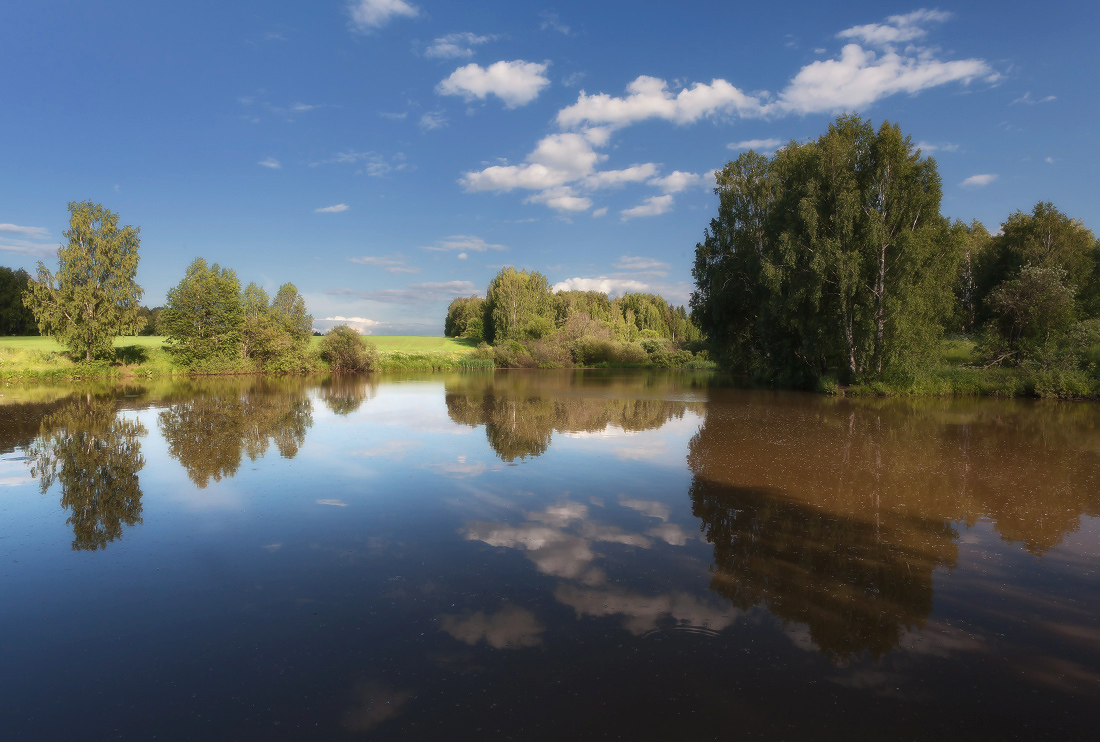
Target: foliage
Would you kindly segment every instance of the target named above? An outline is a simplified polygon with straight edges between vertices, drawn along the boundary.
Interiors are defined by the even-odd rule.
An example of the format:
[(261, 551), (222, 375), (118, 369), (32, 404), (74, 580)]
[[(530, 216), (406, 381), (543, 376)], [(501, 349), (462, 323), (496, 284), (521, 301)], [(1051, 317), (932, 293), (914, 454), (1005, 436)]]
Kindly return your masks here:
[(161, 316), (161, 324), (166, 340), (166, 346), (177, 360), (185, 365), (211, 359), (240, 357), (245, 314), (239, 282), (234, 271), (222, 268), (217, 264), (208, 265), (204, 259), (196, 258), (188, 268), (185, 276), (178, 285), (167, 291), (167, 305)]
[(484, 338), (495, 345), (505, 341), (542, 336), (545, 328), (544, 321), (551, 309), (551, 296), (549, 284), (545, 276), (535, 271), (518, 271), (509, 266), (500, 270), (490, 283), (486, 293), (484, 331)]
[(1017, 278), (1003, 282), (989, 294), (988, 303), (993, 319), (992, 326), (998, 338), (1005, 343), (1010, 352), (1016, 352), (1026, 357), (1033, 357), (1050, 346), (1051, 341), (1061, 336), (1074, 321), (1074, 289), (1066, 284), (1066, 271), (1058, 267), (1045, 268), (1028, 265), (1021, 270)]
[(484, 337), (484, 323), (485, 301), (477, 296), (455, 298), (449, 305), (445, 321), (444, 332), (445, 336), (453, 338), (461, 337), (480, 342)]
[(138, 474), (145, 464), (139, 441), (147, 432), (139, 422), (119, 417), (115, 401), (90, 397), (71, 404), (43, 419), (40, 434), (28, 450), (32, 475), (37, 477), (43, 495), (56, 480), (61, 486), (61, 507), (71, 512), (67, 523), (72, 526), (74, 535), (73, 550), (98, 550), (122, 536), (123, 527), (141, 523), (142, 497)]
[(23, 297), (28, 288), (30, 276), (24, 269), (13, 270), (6, 267), (0, 267), (0, 336), (38, 335), (38, 328), (33, 313), (24, 303)]
[(143, 306), (138, 309), (139, 323), (144, 320), (144, 325), (142, 325), (137, 334), (141, 336), (155, 336), (159, 334), (158, 327), (159, 320), (163, 307), (155, 307), (151, 309), (145, 306)]
[(727, 165), (718, 175), (719, 212), (697, 246), (693, 273), (697, 287), (691, 298), (694, 320), (731, 367), (777, 381), (808, 384), (826, 373), (850, 379), (912, 372), (933, 356), (952, 305), (951, 294), (964, 236), (962, 227), (951, 228), (939, 214), (940, 182), (934, 160), (923, 158), (900, 128), (885, 121), (877, 130), (859, 116), (840, 116), (817, 141), (789, 144), (769, 158), (750, 151)]
[(981, 306), (983, 297), (979, 283), (982, 267), (992, 244), (992, 238), (986, 228), (979, 221), (975, 220), (967, 227), (962, 227), (966, 232), (955, 288), (956, 312), (951, 322), (952, 330), (963, 333), (975, 332), (982, 312)]
[[(1097, 260), (1100, 248), (1094, 234), (1077, 219), (1070, 218), (1047, 201), (1036, 204), (1030, 215), (1016, 210), (1001, 226), (1001, 234), (992, 238), (989, 248), (982, 251), (976, 280), (980, 297), (991, 297), (995, 288), (1005, 282), (1017, 278), (1026, 266), (1044, 269), (1056, 268), (1064, 271), (1066, 284), (1078, 288), (1077, 304), (1079, 313), (1093, 315), (1100, 312), (1100, 298), (1097, 287)], [(993, 306), (987, 302), (980, 309), (982, 319), (988, 319), (994, 312)]]
[(367, 342), (353, 329), (346, 325), (338, 325), (330, 330), (321, 340), (320, 347), (321, 358), (330, 364), (333, 373), (362, 372), (376, 370), (380, 364), (376, 348)]
[(292, 283), (284, 284), (270, 303), (265, 291), (255, 283), (249, 283), (243, 294), (244, 321), (242, 329), (242, 349), (245, 356), (256, 360), (263, 369), (271, 371), (290, 371), (304, 369), (309, 365), (306, 356), (312, 334), (312, 318), (307, 312), (304, 300)]
[(118, 215), (98, 204), (86, 201), (69, 203), (70, 229), (64, 233), (67, 243), (58, 248), (58, 270), (55, 276), (39, 260), (36, 280), (32, 281), (23, 296), (24, 302), (32, 311), (42, 333), (58, 339), (75, 355), (84, 356), (85, 360), (113, 358), (113, 337), (133, 334), (139, 330), (138, 304), (144, 292), (135, 280), (139, 256), (139, 229), (128, 225), (120, 228)]

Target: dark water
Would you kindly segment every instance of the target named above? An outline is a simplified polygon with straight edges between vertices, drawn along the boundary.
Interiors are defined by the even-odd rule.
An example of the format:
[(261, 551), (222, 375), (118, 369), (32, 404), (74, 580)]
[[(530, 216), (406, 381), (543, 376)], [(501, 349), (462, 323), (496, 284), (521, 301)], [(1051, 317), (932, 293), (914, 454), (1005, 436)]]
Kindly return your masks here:
[(6, 387), (0, 418), (0, 738), (16, 740), (197, 739), (1097, 739), (1100, 719), (1100, 405), (969, 400), (851, 401), (729, 388), (711, 377), (676, 374), (516, 372), (361, 379), (192, 381), (65, 389)]

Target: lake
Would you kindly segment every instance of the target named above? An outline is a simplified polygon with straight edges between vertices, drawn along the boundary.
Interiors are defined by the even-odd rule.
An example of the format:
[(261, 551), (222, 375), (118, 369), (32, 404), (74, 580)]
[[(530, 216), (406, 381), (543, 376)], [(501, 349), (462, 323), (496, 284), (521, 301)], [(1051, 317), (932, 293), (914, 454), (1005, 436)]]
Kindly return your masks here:
[(8, 384), (0, 403), (0, 736), (7, 740), (102, 739), (804, 739), (1096, 739), (1100, 718), (1100, 405), (1029, 400), (853, 399), (742, 389), (715, 375), (616, 371), (499, 372), (316, 378), (159, 380), (62, 388)]

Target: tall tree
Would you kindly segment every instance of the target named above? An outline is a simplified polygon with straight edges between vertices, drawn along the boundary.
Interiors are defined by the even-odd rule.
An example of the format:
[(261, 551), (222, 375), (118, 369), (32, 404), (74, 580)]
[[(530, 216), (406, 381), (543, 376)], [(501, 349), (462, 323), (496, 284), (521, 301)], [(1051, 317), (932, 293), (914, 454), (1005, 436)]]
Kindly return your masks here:
[(139, 256), (139, 229), (129, 225), (120, 227), (118, 215), (99, 204), (86, 201), (69, 203), (70, 229), (63, 234), (68, 242), (57, 249), (59, 266), (56, 275), (50, 273), (42, 262), (38, 263), (37, 276), (24, 295), (24, 301), (34, 314), (42, 333), (56, 338), (72, 352), (85, 358), (113, 358), (113, 340), (116, 335), (131, 335), (142, 328), (138, 312), (143, 291), (135, 279)]
[(939, 213), (940, 183), (934, 160), (922, 157), (896, 125), (885, 122), (876, 130), (859, 116), (841, 116), (814, 142), (784, 146), (771, 159), (749, 151), (718, 174), (719, 213), (697, 247), (692, 309), (701, 327), (734, 364), (772, 378), (802, 382), (830, 372), (851, 378), (912, 370), (932, 353), (952, 305), (953, 281), (961, 249), (961, 230), (951, 228)]
[(160, 317), (168, 349), (186, 364), (215, 357), (227, 358), (240, 355), (244, 320), (244, 309), (239, 282), (233, 270), (222, 268), (217, 264), (209, 265), (201, 258), (196, 258), (188, 268), (185, 276), (178, 285), (168, 291), (167, 304)]
[(533, 336), (540, 337), (543, 331), (542, 322), (548, 322), (552, 330), (550, 285), (547, 278), (539, 272), (522, 270), (518, 271), (509, 266), (500, 270), (490, 283), (487, 292), (485, 308), (486, 314), (486, 339), (495, 344), (509, 340), (515, 340)]

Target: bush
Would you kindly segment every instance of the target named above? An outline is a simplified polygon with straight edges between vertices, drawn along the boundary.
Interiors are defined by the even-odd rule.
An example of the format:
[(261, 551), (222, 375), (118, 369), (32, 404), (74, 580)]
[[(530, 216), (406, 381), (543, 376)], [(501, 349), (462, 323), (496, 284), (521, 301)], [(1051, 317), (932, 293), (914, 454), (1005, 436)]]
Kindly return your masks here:
[(340, 325), (331, 329), (322, 339), (320, 343), (322, 359), (329, 363), (334, 373), (372, 371), (379, 367), (378, 351), (373, 344), (368, 343), (353, 329), (345, 325)]

